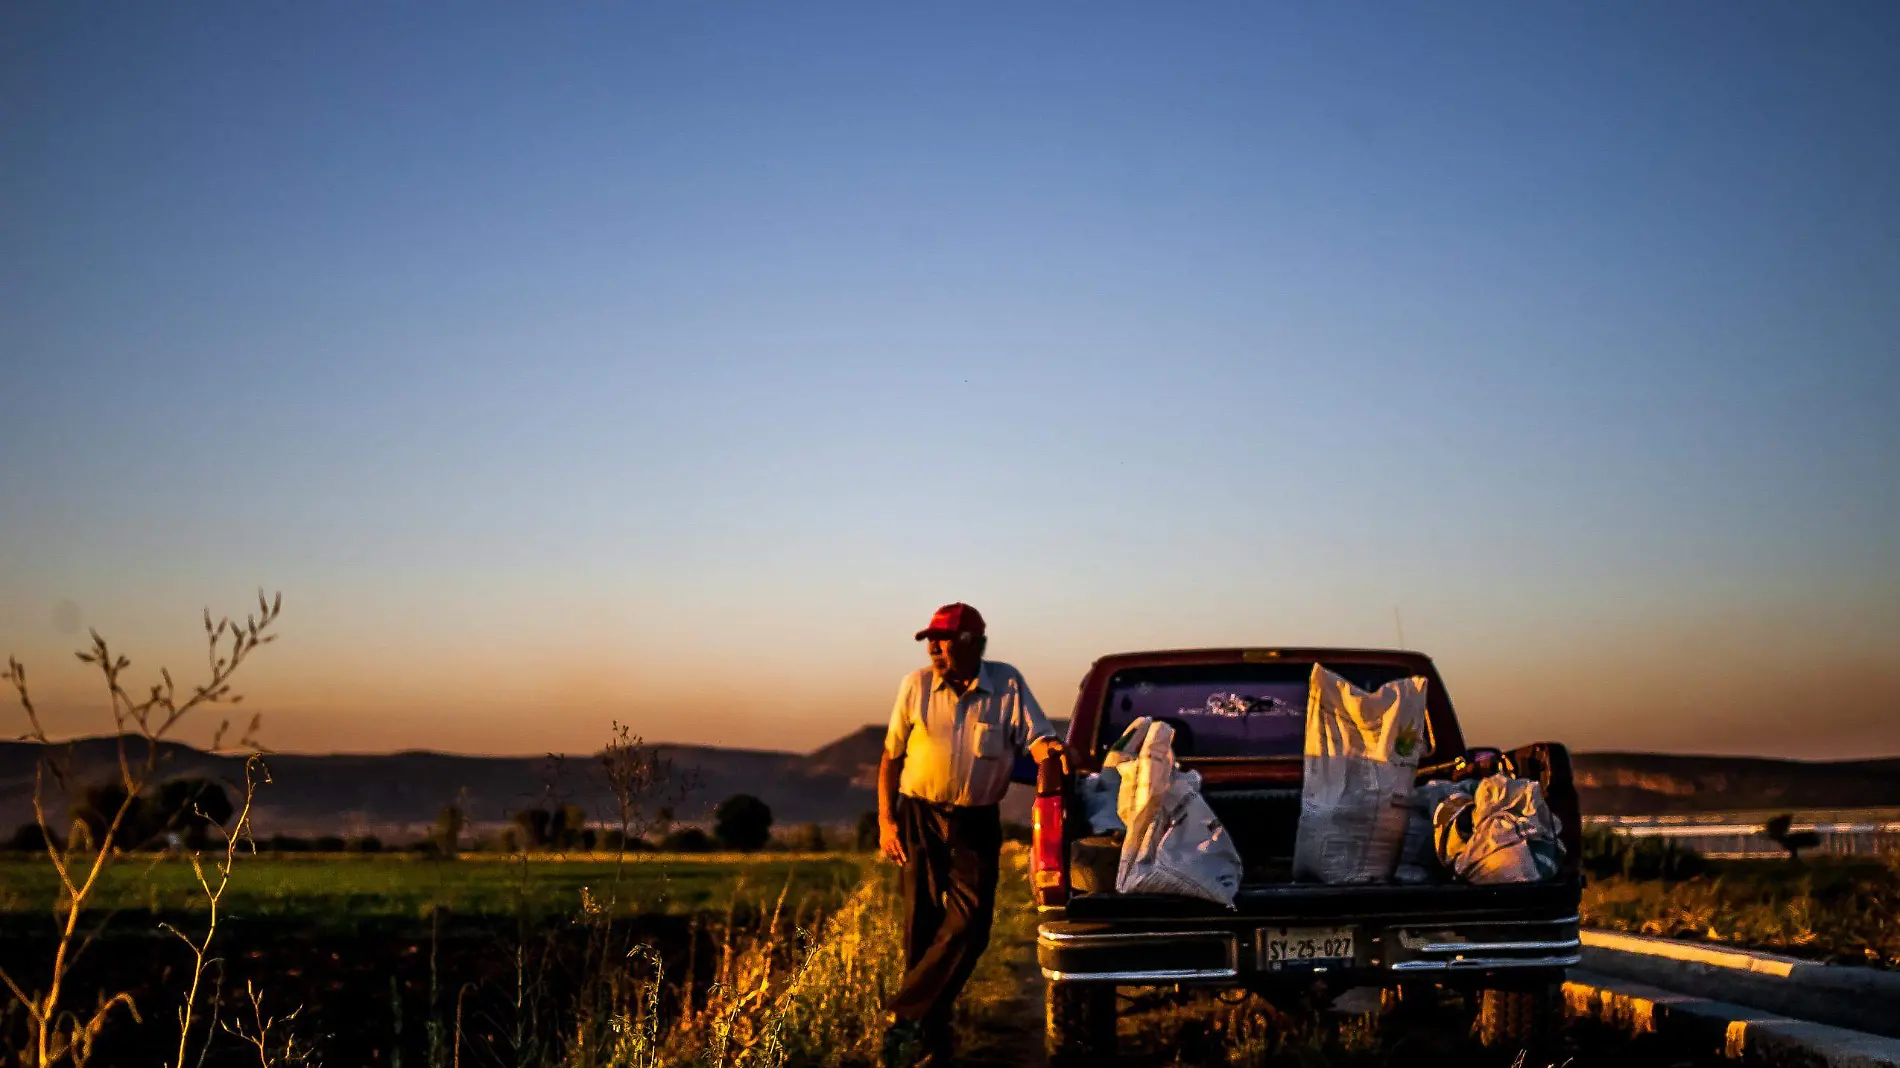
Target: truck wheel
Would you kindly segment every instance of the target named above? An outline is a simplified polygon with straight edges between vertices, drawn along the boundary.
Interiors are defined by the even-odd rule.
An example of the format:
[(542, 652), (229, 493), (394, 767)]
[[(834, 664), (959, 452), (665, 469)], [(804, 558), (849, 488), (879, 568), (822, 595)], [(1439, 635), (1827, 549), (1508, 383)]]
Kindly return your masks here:
[(1116, 1053), (1116, 989), (1112, 984), (1053, 982), (1046, 984), (1046, 1047), (1050, 1068), (1074, 1068), (1111, 1063)]
[(1379, 1016), (1379, 1027), (1382, 1033), (1396, 1037), (1404, 1037), (1431, 1029), (1438, 1023), (1440, 1006), (1439, 991), (1433, 984), (1408, 982), (1399, 985), (1387, 986), (1382, 989)]
[(1478, 1018), (1478, 1037), (1483, 1046), (1539, 1054), (1549, 1049), (1560, 1029), (1563, 1007), (1560, 984), (1547, 982), (1528, 986), (1507, 988), (1486, 988), (1481, 991)]
[(1439, 1005), (1438, 989), (1434, 984), (1420, 982), (1409, 982), (1386, 986), (1381, 989), (1380, 1014), (1382, 1018), (1404, 1021), (1427, 1020), (1435, 1018)]

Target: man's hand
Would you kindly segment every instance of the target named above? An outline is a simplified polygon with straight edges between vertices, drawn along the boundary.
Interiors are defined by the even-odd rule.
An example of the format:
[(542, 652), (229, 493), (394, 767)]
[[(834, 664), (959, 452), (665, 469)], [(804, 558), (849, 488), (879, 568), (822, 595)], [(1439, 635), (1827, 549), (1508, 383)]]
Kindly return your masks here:
[(903, 755), (893, 756), (887, 753), (880, 760), (878, 778), (878, 808), (879, 848), (883, 855), (899, 865), (906, 863), (907, 856), (899, 833), (895, 816), (899, 802), (899, 789), (904, 761)]
[(882, 854), (896, 864), (902, 865), (907, 862), (907, 856), (895, 820), (886, 818), (879, 818), (879, 846)]
[(1032, 757), (1038, 765), (1052, 758), (1060, 758), (1065, 773), (1069, 770), (1066, 747), (1059, 741), (1051, 739), (1041, 739), (1032, 743), (1030, 749)]

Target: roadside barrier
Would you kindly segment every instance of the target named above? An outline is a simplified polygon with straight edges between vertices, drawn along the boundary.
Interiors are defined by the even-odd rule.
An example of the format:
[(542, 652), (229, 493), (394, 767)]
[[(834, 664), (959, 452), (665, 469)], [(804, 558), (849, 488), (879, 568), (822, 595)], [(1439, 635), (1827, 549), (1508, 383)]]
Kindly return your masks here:
[(1748, 1064), (1792, 1068), (1900, 1068), (1900, 1040), (1824, 1024), (1793, 1019), (1743, 1005), (1677, 992), (1580, 969), (1572, 969), (1564, 988), (1566, 1008), (1572, 1018), (1590, 1019), (1632, 1035), (1648, 1035), (1697, 1059), (1713, 1055)]
[(1804, 1020), (1900, 1039), (1900, 973), (1856, 966), (1830, 965), (1796, 958), (1705, 943), (1586, 929), (1582, 933), (1584, 968), (1595, 973)]

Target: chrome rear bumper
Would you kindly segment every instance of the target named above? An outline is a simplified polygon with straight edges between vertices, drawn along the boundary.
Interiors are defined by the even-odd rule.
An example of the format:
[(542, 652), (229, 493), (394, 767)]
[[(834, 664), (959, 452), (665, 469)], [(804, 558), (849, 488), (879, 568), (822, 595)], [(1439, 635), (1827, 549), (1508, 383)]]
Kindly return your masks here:
[(1390, 924), (1341, 922), (1357, 931), (1354, 959), (1306, 967), (1266, 966), (1259, 921), (1236, 917), (1208, 923), (1134, 928), (1132, 924), (1048, 921), (1039, 926), (1038, 957), (1045, 978), (1054, 981), (1168, 985), (1181, 983), (1234, 984), (1249, 981), (1297, 982), (1321, 976), (1372, 984), (1386, 977), (1477, 976), (1533, 970), (1560, 970), (1581, 960), (1577, 914), (1549, 918), (1476, 919)]

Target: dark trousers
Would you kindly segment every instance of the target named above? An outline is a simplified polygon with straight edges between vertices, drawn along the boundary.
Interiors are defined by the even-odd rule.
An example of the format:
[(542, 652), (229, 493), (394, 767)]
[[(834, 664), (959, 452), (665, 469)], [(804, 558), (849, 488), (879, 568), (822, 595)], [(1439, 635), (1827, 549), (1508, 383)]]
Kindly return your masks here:
[(1002, 837), (998, 807), (939, 807), (900, 795), (895, 816), (907, 855), (901, 878), (904, 907), (905, 973), (887, 1007), (895, 1017), (941, 1032), (949, 1028), (953, 1005), (986, 947), (991, 930)]

